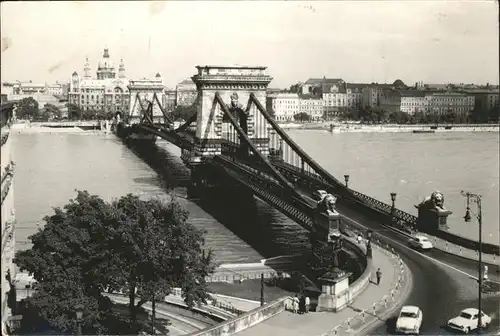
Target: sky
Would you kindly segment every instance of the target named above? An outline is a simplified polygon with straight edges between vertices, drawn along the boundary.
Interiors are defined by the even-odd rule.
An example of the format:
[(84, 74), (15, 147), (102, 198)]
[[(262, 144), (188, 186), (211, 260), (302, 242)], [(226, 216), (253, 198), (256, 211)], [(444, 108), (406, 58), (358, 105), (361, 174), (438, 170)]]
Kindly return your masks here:
[(93, 75), (106, 46), (116, 65), (122, 57), (130, 79), (152, 77), (158, 72), (162, 75), (167, 86), (173, 88), (179, 82), (195, 74), (195, 65), (264, 65), (273, 79), (269, 87), (283, 88), (312, 77), (341, 78), (348, 82), (367, 82), (390, 83), (399, 78), (408, 85), (420, 81), (427, 83), (458, 83), (499, 84), (499, 26), (498, 3), (492, 0), (428, 1), (259, 1), (73, 2), (1, 2), (1, 81), (31, 80), (35, 83), (68, 81), (74, 70), (82, 75), (85, 58), (89, 58)]

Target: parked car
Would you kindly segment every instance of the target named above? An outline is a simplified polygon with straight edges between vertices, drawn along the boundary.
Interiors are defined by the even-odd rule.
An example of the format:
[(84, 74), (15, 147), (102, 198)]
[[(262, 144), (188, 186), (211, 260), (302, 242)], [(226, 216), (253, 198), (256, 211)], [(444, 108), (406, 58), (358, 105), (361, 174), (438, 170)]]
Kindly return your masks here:
[(414, 237), (410, 239), (409, 238), (408, 244), (412, 247), (416, 249), (425, 250), (429, 250), (433, 248), (433, 246), (429, 239), (425, 236), (418, 235)]
[[(468, 308), (463, 310), (462, 310), (459, 316), (453, 318), (448, 321), (447, 326), (452, 329), (460, 331), (466, 333), (468, 333), (478, 328), (479, 309), (473, 308)], [(487, 328), (491, 322), (491, 318), (483, 312), (481, 312), (482, 316), (482, 327)]]
[(312, 195), (315, 200), (319, 202), (323, 200), (323, 199), (328, 193), (324, 190), (318, 190), (314, 192), (313, 195)]
[(420, 308), (415, 306), (404, 306), (401, 310), (396, 323), (396, 333), (407, 334), (419, 334), (422, 323), (423, 318), (423, 314)]

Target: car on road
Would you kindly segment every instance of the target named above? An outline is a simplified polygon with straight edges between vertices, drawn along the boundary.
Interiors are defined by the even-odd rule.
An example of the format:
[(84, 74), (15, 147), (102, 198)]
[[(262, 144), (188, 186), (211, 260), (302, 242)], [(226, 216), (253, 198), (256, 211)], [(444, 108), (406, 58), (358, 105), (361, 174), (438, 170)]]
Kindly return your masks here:
[(416, 306), (403, 306), (396, 322), (396, 333), (401, 334), (419, 334), (422, 323), (423, 318), (423, 314), (420, 308)]
[[(478, 328), (479, 310), (475, 308), (469, 308), (462, 310), (459, 316), (455, 317), (451, 319), (447, 322), (447, 326), (451, 329), (457, 330), (466, 333), (468, 333)], [(482, 317), (482, 324), (481, 322), (483, 328), (487, 328), (491, 322), (491, 317), (481, 311)]]
[(318, 202), (322, 201), (324, 197), (328, 194), (325, 190), (316, 190), (312, 195), (314, 199)]
[(416, 249), (425, 250), (429, 250), (433, 248), (433, 246), (429, 239), (425, 236), (419, 235), (417, 235), (409, 239), (408, 244), (412, 247)]

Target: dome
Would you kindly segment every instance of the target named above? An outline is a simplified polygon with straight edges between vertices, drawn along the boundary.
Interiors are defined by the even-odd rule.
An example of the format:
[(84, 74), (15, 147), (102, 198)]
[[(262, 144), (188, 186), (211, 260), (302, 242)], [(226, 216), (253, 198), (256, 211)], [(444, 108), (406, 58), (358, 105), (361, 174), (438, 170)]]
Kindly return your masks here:
[(102, 59), (99, 61), (98, 66), (99, 69), (105, 69), (114, 68), (114, 62), (110, 59), (108, 50), (107, 47), (104, 51)]
[(394, 88), (395, 87), (406, 87), (406, 86), (402, 80), (398, 79), (393, 83)]
[(161, 76), (158, 72), (155, 77), (158, 78), (162, 77)]
[(78, 74), (75, 70), (72, 75), (73, 76), (78, 76)]

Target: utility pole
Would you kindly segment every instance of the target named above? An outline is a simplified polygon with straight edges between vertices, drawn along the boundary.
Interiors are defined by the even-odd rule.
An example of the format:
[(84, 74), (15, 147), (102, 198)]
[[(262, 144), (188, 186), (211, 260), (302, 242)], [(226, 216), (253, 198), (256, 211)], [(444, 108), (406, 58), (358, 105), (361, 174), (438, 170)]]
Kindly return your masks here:
[[(479, 236), (478, 243), (478, 311), (478, 326), (477, 330), (480, 331), (482, 327), (482, 298), (483, 276), (482, 272), (483, 268), (482, 263), (482, 207), (481, 203), (482, 199), (480, 195), (468, 192), (461, 191), (461, 195), (467, 198), (467, 205), (466, 212), (464, 218), (465, 222), (471, 222), (471, 213), (474, 214), (478, 221)], [(473, 213), (470, 209), (470, 198), (477, 204), (477, 214)]]

